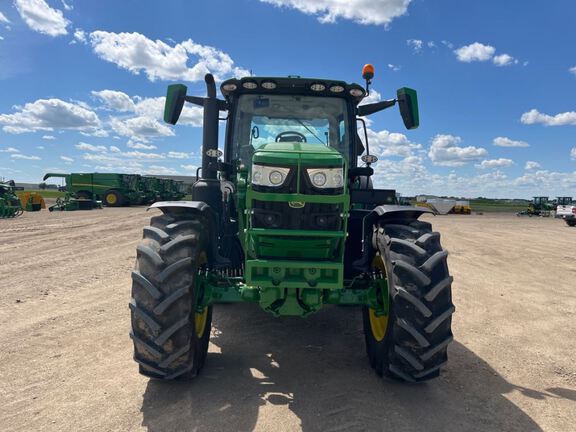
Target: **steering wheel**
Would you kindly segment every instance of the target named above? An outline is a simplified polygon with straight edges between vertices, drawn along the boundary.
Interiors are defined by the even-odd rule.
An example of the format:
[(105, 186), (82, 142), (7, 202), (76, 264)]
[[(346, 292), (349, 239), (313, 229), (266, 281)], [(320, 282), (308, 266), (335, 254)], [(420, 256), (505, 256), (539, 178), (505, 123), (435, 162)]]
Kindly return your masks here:
[(275, 142), (307, 142), (306, 136), (299, 132), (295, 131), (285, 131), (278, 134), (275, 139)]

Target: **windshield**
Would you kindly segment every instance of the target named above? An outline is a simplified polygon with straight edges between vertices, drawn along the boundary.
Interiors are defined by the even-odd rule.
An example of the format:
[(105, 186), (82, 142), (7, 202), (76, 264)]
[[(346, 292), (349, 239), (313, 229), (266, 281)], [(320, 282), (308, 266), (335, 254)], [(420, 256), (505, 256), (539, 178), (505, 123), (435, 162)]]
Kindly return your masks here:
[(350, 151), (350, 140), (348, 134), (348, 124), (347, 105), (345, 100), (341, 98), (291, 95), (240, 95), (235, 117), (231, 160), (241, 160), (244, 164), (250, 164), (253, 152), (261, 145), (273, 142), (290, 142), (329, 146), (333, 147), (347, 157)]

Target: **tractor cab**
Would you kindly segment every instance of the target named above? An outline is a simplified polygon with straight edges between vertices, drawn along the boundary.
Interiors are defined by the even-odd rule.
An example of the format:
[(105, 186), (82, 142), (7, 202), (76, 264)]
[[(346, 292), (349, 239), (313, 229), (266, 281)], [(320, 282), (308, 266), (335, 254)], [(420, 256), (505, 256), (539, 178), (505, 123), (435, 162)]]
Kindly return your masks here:
[(573, 198), (569, 196), (564, 196), (566, 197), (557, 197), (556, 202), (556, 203), (558, 206), (563, 205), (568, 205), (572, 204), (573, 200)]
[(545, 205), (549, 202), (549, 197), (545, 196), (536, 196), (538, 197), (533, 197), (533, 203), (535, 207), (541, 207)]

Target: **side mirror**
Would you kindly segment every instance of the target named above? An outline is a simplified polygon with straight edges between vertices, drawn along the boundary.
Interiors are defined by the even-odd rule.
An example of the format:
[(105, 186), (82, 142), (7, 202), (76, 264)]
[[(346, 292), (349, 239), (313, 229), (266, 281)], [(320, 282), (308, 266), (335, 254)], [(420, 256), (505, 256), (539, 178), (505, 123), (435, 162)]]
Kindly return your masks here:
[(407, 129), (416, 129), (419, 125), (419, 115), (417, 95), (416, 90), (405, 87), (397, 90), (397, 99), (400, 111), (404, 124)]
[(176, 124), (182, 111), (186, 96), (187, 90), (187, 86), (180, 84), (174, 84), (168, 86), (165, 105), (164, 114), (164, 122), (174, 125)]

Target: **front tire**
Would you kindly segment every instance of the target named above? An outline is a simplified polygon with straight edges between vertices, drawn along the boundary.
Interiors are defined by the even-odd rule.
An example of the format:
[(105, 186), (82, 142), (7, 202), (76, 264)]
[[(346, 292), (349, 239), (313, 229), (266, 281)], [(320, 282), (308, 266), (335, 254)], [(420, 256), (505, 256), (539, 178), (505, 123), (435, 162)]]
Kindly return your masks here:
[(212, 307), (208, 306), (199, 312), (197, 305), (197, 300), (201, 294), (201, 273), (205, 270), (207, 262), (207, 238), (204, 222), (185, 216), (174, 217), (167, 215), (152, 217), (151, 226), (145, 227), (143, 239), (137, 249), (136, 267), (132, 274), (132, 299), (130, 303), (132, 326), (131, 337), (134, 343), (134, 360), (139, 363), (140, 373), (149, 377), (167, 380), (177, 378), (189, 379), (197, 375), (203, 366), (207, 355), (211, 327)]
[(455, 309), (451, 300), (451, 283), (453, 279), (449, 274), (446, 260), (447, 252), (442, 250), (440, 243), (440, 234), (432, 231), (429, 223), (417, 221), (397, 221), (389, 224), (383, 224), (375, 229), (374, 242), (378, 252), (376, 259), (381, 259), (380, 268), (388, 279), (390, 308), (388, 317), (376, 317), (372, 309), (365, 307), (363, 311), (364, 327), (367, 351), (371, 365), (378, 374), (409, 382), (425, 381), (438, 376), (440, 368), (447, 363), (447, 347), (453, 339), (451, 328), (451, 317)]

